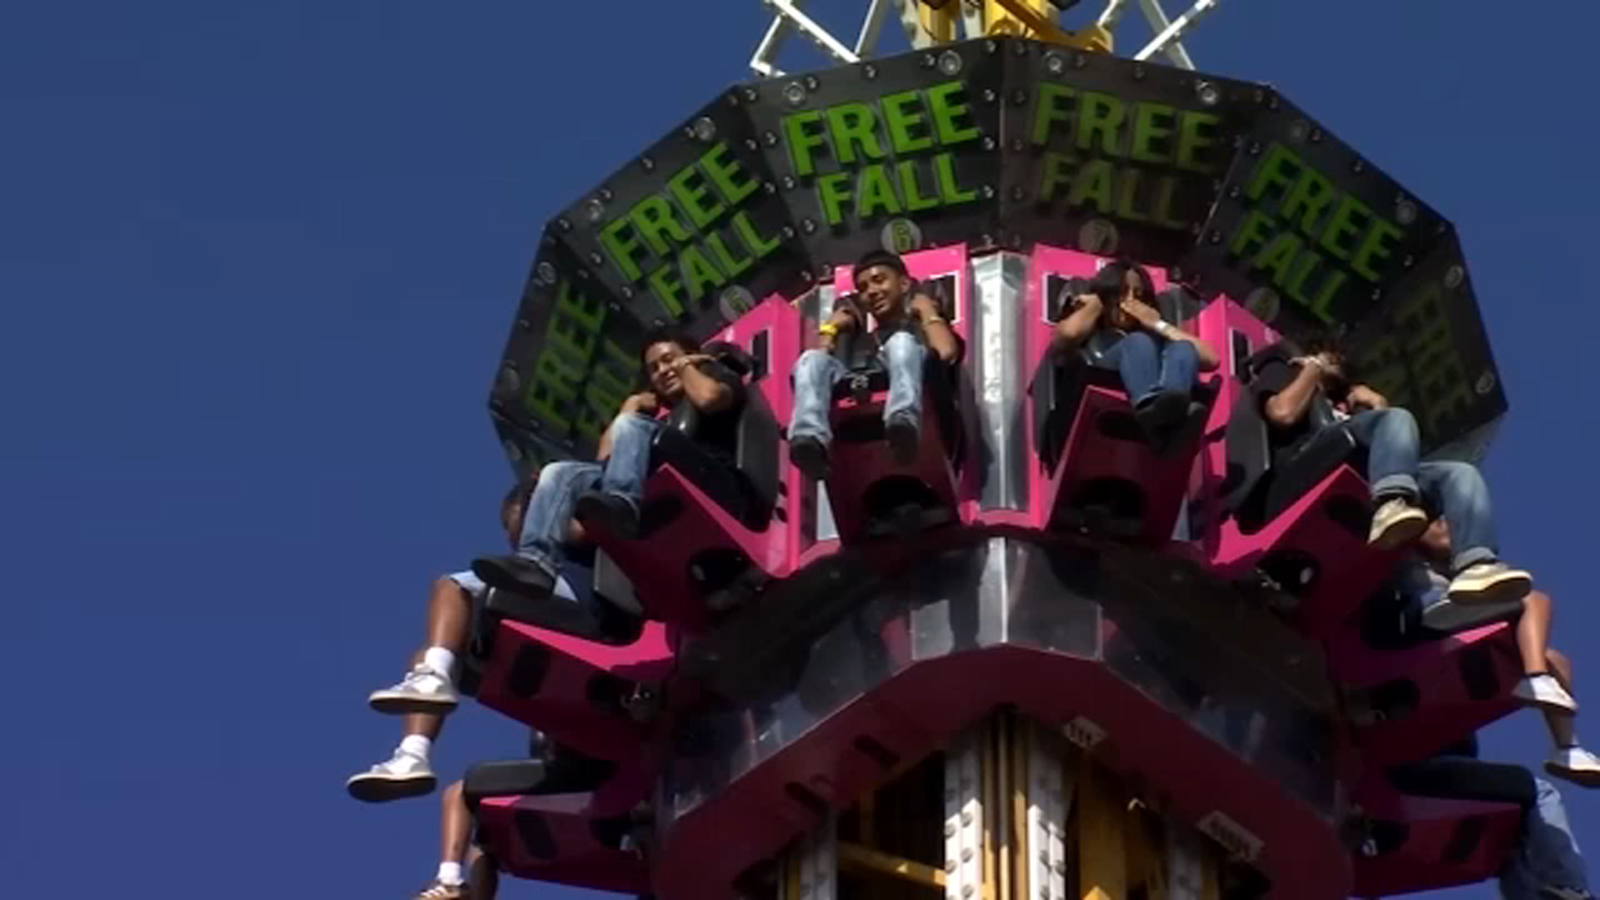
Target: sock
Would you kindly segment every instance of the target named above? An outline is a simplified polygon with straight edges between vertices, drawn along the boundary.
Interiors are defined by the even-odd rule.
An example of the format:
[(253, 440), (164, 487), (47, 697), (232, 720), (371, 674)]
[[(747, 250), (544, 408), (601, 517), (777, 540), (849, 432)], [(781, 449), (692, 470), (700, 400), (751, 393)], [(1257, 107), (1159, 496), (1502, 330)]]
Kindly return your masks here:
[(453, 652), (443, 647), (434, 646), (427, 649), (423, 656), (423, 664), (441, 675), (448, 680), (451, 676), (455, 660), (455, 656)]
[(441, 862), (436, 877), (439, 882), (448, 885), (459, 885), (464, 883), (462, 865), (458, 862)]
[(417, 734), (404, 737), (398, 746), (400, 751), (427, 761), (432, 740), (423, 735)]

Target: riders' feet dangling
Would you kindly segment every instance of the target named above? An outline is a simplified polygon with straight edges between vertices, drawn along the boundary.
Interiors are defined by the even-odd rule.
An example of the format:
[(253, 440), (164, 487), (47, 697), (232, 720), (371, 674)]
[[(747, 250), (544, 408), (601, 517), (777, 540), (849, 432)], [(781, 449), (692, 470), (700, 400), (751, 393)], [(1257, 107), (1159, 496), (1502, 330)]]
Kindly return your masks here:
[(1447, 591), (1450, 600), (1456, 603), (1477, 604), (1511, 603), (1520, 600), (1532, 590), (1532, 579), (1528, 572), (1511, 568), (1501, 562), (1483, 562), (1469, 566), (1452, 580)]
[(918, 419), (908, 414), (902, 414), (890, 418), (886, 424), (886, 436), (891, 452), (892, 457), (897, 465), (908, 466), (916, 461), (920, 450), (920, 431)]
[(392, 714), (425, 713), (443, 714), (453, 711), (459, 703), (459, 697), (449, 677), (424, 664), (418, 664), (402, 681), (391, 687), (373, 692), (369, 697), (369, 704), (376, 712)]
[(1546, 711), (1575, 714), (1579, 711), (1577, 702), (1554, 677), (1547, 673), (1541, 673), (1526, 676), (1518, 682), (1512, 693), (1513, 697), (1525, 705), (1534, 706)]
[(1600, 787), (1600, 757), (1579, 746), (1557, 748), (1545, 764), (1545, 770), (1553, 776), (1585, 788), (1593, 788)]
[(814, 437), (805, 436), (794, 439), (790, 445), (790, 456), (792, 464), (809, 478), (818, 481), (826, 480), (829, 470), (828, 449), (822, 441)]
[(1426, 513), (1406, 498), (1395, 497), (1382, 502), (1373, 514), (1369, 535), (1369, 544), (1380, 550), (1393, 550), (1417, 540), (1427, 528), (1428, 520)]
[(640, 522), (639, 507), (632, 501), (618, 493), (603, 491), (592, 491), (584, 494), (577, 499), (574, 510), (574, 517), (585, 524), (596, 523), (614, 535), (625, 540), (637, 539)]
[(398, 748), (390, 759), (348, 779), (346, 788), (354, 798), (367, 802), (384, 802), (428, 794), (436, 788), (436, 780), (426, 757), (413, 754)]
[(544, 565), (530, 558), (519, 556), (501, 556), (476, 559), (472, 564), (472, 571), (488, 585), (526, 596), (537, 597), (549, 596), (554, 590), (557, 580), (556, 573)]
[(415, 895), (414, 900), (470, 900), (467, 886), (463, 883), (451, 884), (436, 879)]

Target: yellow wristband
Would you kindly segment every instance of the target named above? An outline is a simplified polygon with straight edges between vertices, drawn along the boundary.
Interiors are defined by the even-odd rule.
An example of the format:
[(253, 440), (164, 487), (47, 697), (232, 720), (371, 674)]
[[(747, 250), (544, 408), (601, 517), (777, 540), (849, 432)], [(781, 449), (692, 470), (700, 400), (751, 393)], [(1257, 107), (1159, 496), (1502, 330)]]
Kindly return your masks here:
[(819, 334), (831, 337), (837, 336), (839, 329), (837, 325), (831, 322), (825, 322), (818, 327)]

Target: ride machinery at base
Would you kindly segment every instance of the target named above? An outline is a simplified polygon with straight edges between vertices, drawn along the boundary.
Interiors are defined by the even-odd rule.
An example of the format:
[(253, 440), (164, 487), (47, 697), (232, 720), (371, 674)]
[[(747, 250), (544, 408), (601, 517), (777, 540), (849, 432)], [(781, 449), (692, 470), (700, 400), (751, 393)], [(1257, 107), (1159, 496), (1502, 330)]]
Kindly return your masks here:
[[(656, 322), (676, 323), (729, 359), (748, 384), (735, 469), (698, 456), (686, 441), (656, 446), (637, 541), (598, 537), (590, 598), (635, 623), (607, 643), (558, 633), (531, 614), (486, 616), (474, 659), (477, 700), (544, 733), (538, 757), (477, 765), (466, 780), (482, 846), (515, 876), (672, 900), (847, 898), (1275, 897), (1296, 900), (1386, 895), (1489, 878), (1517, 839), (1523, 807), (1496, 767), (1466, 765), (1426, 778), (1431, 756), (1509, 711), (1519, 670), (1511, 620), (1493, 618), (1459, 633), (1405, 633), (1386, 585), (1395, 556), (1367, 546), (1368, 488), (1348, 452), (1271, 467), (1263, 421), (1240, 387), (1245, 359), (1282, 336), (1342, 331), (1368, 382), (1417, 416), (1428, 453), (1476, 457), (1507, 409), (1455, 230), (1442, 216), (1273, 88), (1106, 53), (1106, 31), (1060, 32), (1042, 1), (918, 7), (907, 0), (912, 22), (978, 17), (969, 40), (919, 39), (913, 52), (731, 86), (548, 223), (491, 394), (492, 417), (511, 459), (525, 474), (550, 458), (585, 458), (637, 379), (641, 336)], [(840, 295), (853, 291), (850, 264), (873, 247), (897, 251), (965, 343), (959, 366), (928, 369), (920, 457), (897, 465), (882, 437), (883, 373), (858, 367), (836, 392), (832, 475), (813, 482), (788, 463), (789, 372)], [(1064, 286), (1120, 256), (1137, 260), (1223, 362), (1196, 390), (1201, 403), (1176, 441), (1156, 448), (1142, 436), (1116, 374), (1047, 353)]]

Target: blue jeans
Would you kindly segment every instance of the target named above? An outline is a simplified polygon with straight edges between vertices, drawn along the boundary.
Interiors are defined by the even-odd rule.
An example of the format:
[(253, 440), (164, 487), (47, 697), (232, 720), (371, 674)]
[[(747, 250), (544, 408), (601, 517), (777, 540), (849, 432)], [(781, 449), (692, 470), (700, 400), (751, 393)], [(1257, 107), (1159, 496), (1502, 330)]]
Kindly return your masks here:
[(1200, 364), (1194, 346), (1186, 341), (1160, 341), (1146, 332), (1135, 332), (1126, 335), (1105, 351), (1101, 359), (1118, 367), (1125, 390), (1135, 407), (1163, 391), (1192, 391)]
[(1487, 486), (1476, 467), (1462, 462), (1420, 462), (1420, 436), (1413, 414), (1402, 408), (1363, 411), (1343, 425), (1368, 453), (1367, 475), (1375, 501), (1402, 496), (1442, 513), (1449, 525), (1453, 550), (1452, 571), (1457, 573), (1474, 564), (1495, 561), (1498, 557), (1498, 538)]
[(610, 426), (610, 455), (604, 464), (578, 461), (561, 461), (544, 466), (526, 509), (517, 550), (518, 555), (538, 563), (553, 575), (560, 572), (569, 525), (577, 499), (583, 493), (597, 489), (620, 495), (638, 506), (642, 497), (644, 481), (647, 475), (651, 444), (660, 425), (656, 420), (637, 414), (618, 415)]
[[(814, 438), (826, 444), (832, 439), (829, 417), (833, 387), (848, 374), (845, 365), (831, 354), (818, 349), (810, 349), (801, 355), (793, 370), (794, 406), (787, 437), (792, 442), (800, 438)], [(911, 332), (899, 331), (889, 337), (878, 350), (877, 358), (888, 374), (889, 389), (884, 411), (885, 422), (904, 415), (920, 423), (924, 364), (928, 350)]]
[(1541, 900), (1539, 889), (1544, 886), (1588, 890), (1586, 870), (1559, 793), (1550, 782), (1536, 777), (1537, 803), (1527, 815), (1523, 838), (1499, 876), (1500, 891), (1504, 900)]

